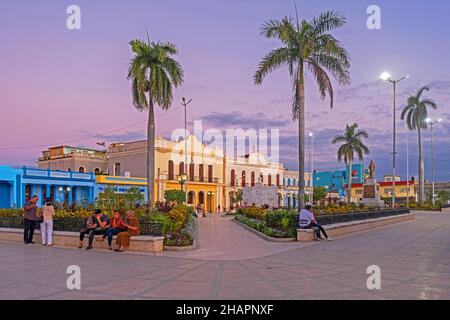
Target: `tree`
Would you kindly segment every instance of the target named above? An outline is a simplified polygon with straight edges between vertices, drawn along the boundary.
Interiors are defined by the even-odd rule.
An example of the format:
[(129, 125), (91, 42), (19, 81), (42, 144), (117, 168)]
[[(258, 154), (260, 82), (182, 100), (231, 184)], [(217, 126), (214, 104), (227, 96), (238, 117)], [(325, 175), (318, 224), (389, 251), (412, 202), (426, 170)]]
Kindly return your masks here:
[[(254, 82), (258, 85), (262, 84), (263, 78), (273, 71), (283, 66), (287, 66), (293, 85), (292, 120), (298, 120), (299, 142), (298, 148), (299, 157), (298, 162), (299, 176), (304, 178), (305, 128), (305, 71), (309, 70), (318, 86), (320, 94), (323, 99), (328, 95), (330, 99), (330, 108), (333, 108), (334, 98), (333, 87), (328, 72), (342, 85), (350, 84), (349, 70), (350, 66), (349, 54), (337, 39), (332, 36), (329, 32), (344, 25), (346, 21), (344, 16), (333, 11), (327, 11), (310, 21), (304, 20), (300, 23), (297, 17), (295, 25), (291, 17), (286, 17), (281, 20), (269, 20), (262, 26), (261, 34), (267, 38), (280, 40), (283, 46), (273, 50), (262, 58), (254, 75)], [(301, 177), (298, 186), (299, 209), (304, 206), (304, 194), (305, 182)]]
[(448, 202), (450, 198), (450, 192), (446, 190), (442, 190), (438, 191), (437, 195), (439, 203), (441, 206), (450, 204)]
[(241, 189), (236, 190), (238, 191), (233, 192), (232, 198), (231, 199), (233, 204), (241, 203), (243, 200), (243, 190)]
[(419, 158), (418, 162), (419, 184), (419, 192), (418, 199), (419, 205), (422, 205), (425, 199), (424, 190), (424, 165), (422, 143), (422, 139), (421, 134), (422, 130), (427, 129), (427, 122), (425, 121), (428, 117), (428, 112), (427, 108), (430, 107), (437, 110), (437, 105), (433, 100), (427, 99), (422, 99), (422, 96), (425, 91), (429, 91), (429, 88), (425, 86), (418, 90), (418, 92), (414, 95), (410, 95), (407, 100), (407, 105), (404, 109), (401, 115), (401, 119), (406, 121), (409, 130), (413, 131), (417, 129), (418, 135), (418, 140)]
[(352, 166), (355, 152), (361, 162), (364, 158), (364, 154), (369, 154), (369, 150), (367, 146), (363, 143), (362, 138), (368, 138), (368, 133), (364, 130), (358, 130), (358, 125), (359, 124), (355, 123), (351, 125), (347, 124), (344, 135), (339, 135), (335, 137), (332, 141), (333, 144), (342, 143), (337, 152), (338, 161), (342, 161), (343, 158), (347, 167), (348, 165), (347, 190), (347, 202), (350, 203), (351, 201), (352, 169)]
[(172, 190), (166, 190), (164, 194), (165, 200), (170, 203), (176, 202), (178, 204), (182, 204), (185, 202), (186, 196), (185, 192), (181, 190), (178, 190), (174, 189)]
[(131, 206), (135, 205), (136, 203), (140, 203), (144, 198), (143, 194), (141, 193), (139, 188), (137, 187), (130, 187), (126, 192), (124, 195), (124, 197), (128, 205)]
[(178, 52), (174, 44), (163, 42), (153, 42), (136, 39), (129, 42), (134, 56), (131, 60), (127, 77), (131, 82), (132, 99), (134, 107), (140, 111), (148, 111), (147, 140), (147, 175), (148, 197), (148, 203), (149, 209), (153, 207), (154, 182), (155, 168), (155, 128), (154, 105), (155, 103), (160, 106), (163, 110), (167, 110), (171, 105), (173, 98), (172, 89), (181, 85), (183, 81), (183, 71), (181, 65), (171, 57)]
[(313, 201), (316, 202), (327, 197), (327, 192), (325, 188), (321, 186), (317, 187), (315, 187), (313, 193)]

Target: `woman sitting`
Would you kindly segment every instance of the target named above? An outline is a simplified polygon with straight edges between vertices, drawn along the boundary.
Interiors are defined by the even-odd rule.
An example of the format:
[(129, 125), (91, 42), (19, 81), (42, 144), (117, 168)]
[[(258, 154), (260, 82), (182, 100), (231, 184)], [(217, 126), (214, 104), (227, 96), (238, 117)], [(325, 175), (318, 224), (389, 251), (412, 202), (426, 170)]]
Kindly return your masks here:
[(109, 250), (112, 250), (112, 240), (113, 236), (118, 234), (121, 232), (127, 231), (127, 228), (121, 216), (121, 214), (119, 210), (115, 210), (113, 216), (111, 220), (111, 226), (105, 233), (100, 241), (102, 241), (106, 238), (108, 238), (108, 246)]
[(113, 250), (116, 252), (123, 252), (125, 248), (128, 248), (130, 244), (130, 240), (131, 236), (138, 236), (140, 233), (140, 225), (138, 220), (135, 216), (135, 215), (134, 211), (128, 211), (127, 214), (125, 226), (127, 229), (127, 231), (121, 232), (117, 235), (117, 241), (118, 249)]

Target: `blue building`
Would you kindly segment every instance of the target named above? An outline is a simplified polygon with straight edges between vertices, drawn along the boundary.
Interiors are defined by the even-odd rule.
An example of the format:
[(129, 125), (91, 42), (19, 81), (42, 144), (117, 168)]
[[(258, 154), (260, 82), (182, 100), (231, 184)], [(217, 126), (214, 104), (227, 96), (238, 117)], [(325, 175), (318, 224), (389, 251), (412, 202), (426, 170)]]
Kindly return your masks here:
[(39, 198), (38, 206), (42, 205), (46, 198), (50, 198), (53, 203), (62, 203), (69, 206), (75, 204), (82, 205), (86, 205), (94, 201), (95, 174), (91, 173), (85, 173), (65, 171), (48, 170), (42, 169), (23, 168), (22, 183), (22, 187), (23, 201), (33, 195), (37, 195)]
[(94, 201), (95, 174), (89, 173), (84, 173), (28, 168), (16, 169), (6, 166), (0, 166), (0, 208), (22, 207), (28, 198), (36, 194), (39, 197), (38, 206), (42, 206), (46, 198), (50, 198), (53, 203), (62, 203), (69, 206), (73, 204), (86, 205)]
[(0, 208), (9, 208), (18, 207), (22, 205), (21, 198), (22, 200), (21, 191), (21, 180), (22, 170), (16, 169), (11, 168), (7, 166), (0, 166)]
[(364, 173), (365, 173), (363, 164), (354, 164), (353, 163), (351, 173), (347, 165), (346, 170), (326, 171), (321, 172), (317, 171), (314, 172), (314, 179), (313, 183), (314, 187), (323, 187), (329, 192), (335, 191), (339, 193), (340, 197), (346, 197), (346, 187), (348, 180), (351, 175), (352, 183), (364, 183)]

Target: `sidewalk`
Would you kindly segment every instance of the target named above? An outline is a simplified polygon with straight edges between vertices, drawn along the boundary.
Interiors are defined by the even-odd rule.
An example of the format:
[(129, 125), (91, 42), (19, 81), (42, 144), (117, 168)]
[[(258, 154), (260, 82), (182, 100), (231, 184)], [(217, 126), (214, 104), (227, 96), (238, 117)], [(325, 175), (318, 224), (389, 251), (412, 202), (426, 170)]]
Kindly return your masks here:
[(286, 242), (282, 243), (274, 242), (270, 242), (250, 232), (236, 223), (232, 221), (233, 217), (222, 217), (217, 214), (211, 214), (207, 217), (198, 219), (199, 237), (198, 248), (194, 250), (184, 251), (165, 251), (163, 255), (184, 258), (208, 260), (237, 260), (258, 258), (290, 250), (307, 246), (308, 244), (296, 242)]

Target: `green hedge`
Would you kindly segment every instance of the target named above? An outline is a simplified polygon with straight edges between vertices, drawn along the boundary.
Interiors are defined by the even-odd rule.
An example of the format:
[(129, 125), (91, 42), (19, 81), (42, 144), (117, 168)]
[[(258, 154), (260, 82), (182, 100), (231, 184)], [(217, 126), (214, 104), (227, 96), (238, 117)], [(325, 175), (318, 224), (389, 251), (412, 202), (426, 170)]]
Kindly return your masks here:
[(236, 214), (235, 219), (243, 223), (252, 228), (261, 232), (270, 237), (277, 238), (296, 238), (296, 227), (289, 226), (291, 227), (284, 229), (279, 229), (273, 226), (277, 225), (279, 222), (273, 222), (277, 220), (277, 218), (271, 218), (271, 221), (273, 221), (272, 226), (268, 226), (265, 220), (262, 220), (250, 218), (241, 214)]

